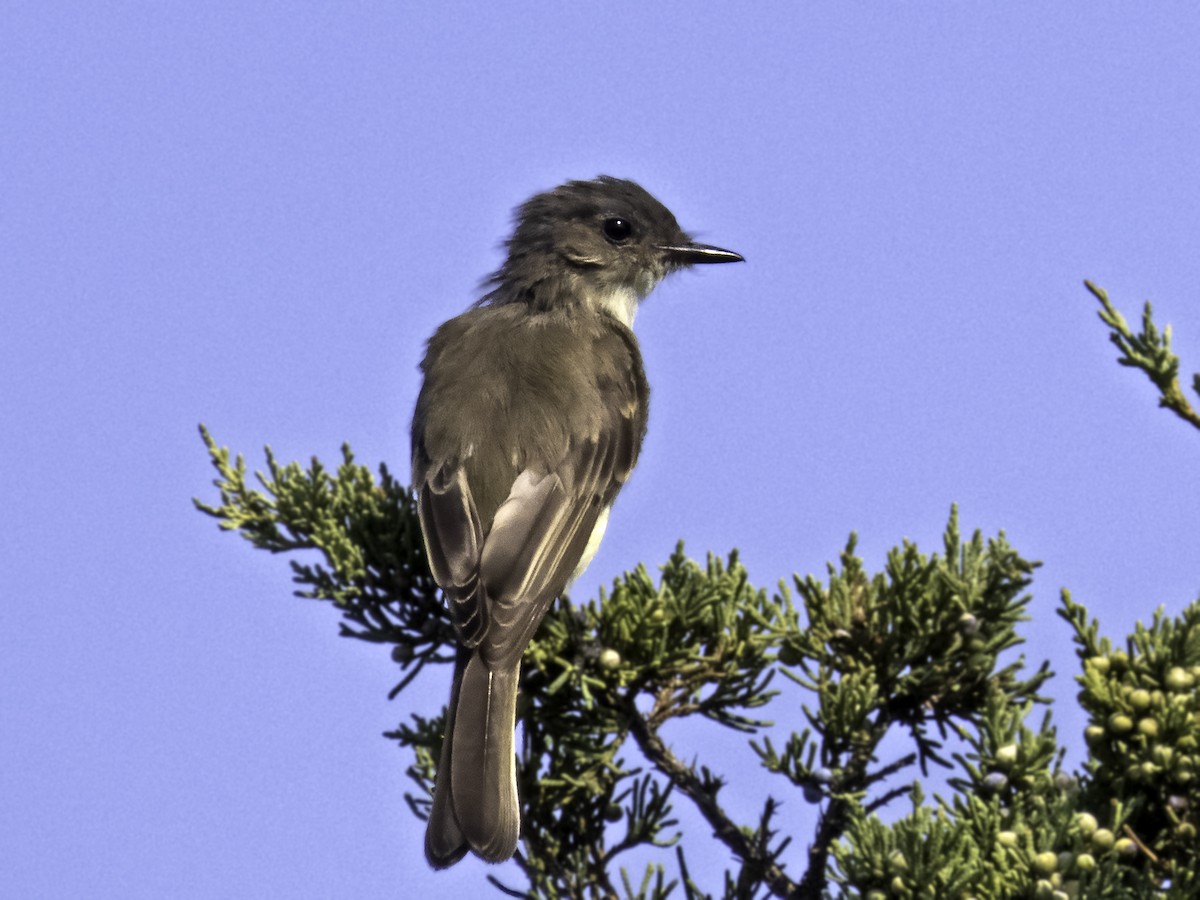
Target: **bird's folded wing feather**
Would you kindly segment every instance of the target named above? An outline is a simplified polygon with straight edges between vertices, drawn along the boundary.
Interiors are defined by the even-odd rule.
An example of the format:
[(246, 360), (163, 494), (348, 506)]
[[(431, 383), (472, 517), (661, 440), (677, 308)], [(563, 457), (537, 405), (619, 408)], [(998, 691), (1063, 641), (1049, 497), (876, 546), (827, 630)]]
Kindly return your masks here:
[(618, 456), (614, 452), (623, 442), (610, 432), (574, 444), (556, 471), (542, 475), (526, 470), (519, 475), (507, 499), (498, 510), (483, 549), (480, 567), (480, 581), (488, 598), (490, 626), (481, 649), (490, 665), (513, 664), (520, 656), (548, 607), (576, 569), (600, 516), (607, 507), (619, 485), (613, 475)]
[(448, 599), (451, 615), (463, 644), (469, 647), (476, 646), (487, 628), (487, 608), (477, 593), (479, 563), (483, 541), (482, 527), (465, 471), (457, 462), (450, 462), (428, 472), (424, 484), (419, 486), (418, 510), (432, 575)]

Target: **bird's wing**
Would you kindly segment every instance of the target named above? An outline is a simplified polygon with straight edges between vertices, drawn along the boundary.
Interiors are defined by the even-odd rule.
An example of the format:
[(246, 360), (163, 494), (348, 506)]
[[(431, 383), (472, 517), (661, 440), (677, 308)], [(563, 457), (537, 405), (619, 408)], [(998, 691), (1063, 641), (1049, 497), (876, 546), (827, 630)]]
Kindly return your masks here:
[(579, 564), (597, 522), (633, 466), (634, 424), (630, 416), (616, 416), (611, 428), (574, 442), (556, 470), (543, 474), (527, 469), (519, 474), (509, 494), (497, 512), (483, 549), (478, 578), (488, 599), (489, 626), (481, 650), (488, 663), (499, 667), (516, 664), (550, 603), (563, 590)]
[(428, 471), (420, 487), (418, 508), (432, 574), (449, 599), (451, 614), (464, 645), (474, 648), (485, 635), (483, 651), (489, 664), (510, 665), (519, 658), (550, 603), (562, 591), (578, 565), (599, 518), (629, 474), (635, 460), (637, 424), (632, 416), (616, 415), (609, 428), (595, 435), (574, 441), (554, 471), (539, 473), (528, 467), (520, 472), (496, 514), (485, 538), (464, 465), (451, 461)]
[(480, 556), (484, 542), (481, 523), (465, 469), (455, 461), (450, 461), (426, 473), (423, 483), (418, 486), (418, 511), (431, 571), (448, 600), (452, 619), (465, 646), (475, 647), (488, 627), (486, 603), (477, 592)]

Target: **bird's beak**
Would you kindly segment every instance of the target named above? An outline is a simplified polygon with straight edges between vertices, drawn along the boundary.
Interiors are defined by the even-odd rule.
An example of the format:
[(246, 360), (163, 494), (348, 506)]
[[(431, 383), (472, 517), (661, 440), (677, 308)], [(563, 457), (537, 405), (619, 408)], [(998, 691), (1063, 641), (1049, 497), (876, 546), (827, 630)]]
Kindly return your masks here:
[(659, 246), (657, 249), (667, 254), (674, 263), (681, 265), (723, 263), (744, 261), (744, 257), (735, 252), (710, 245), (695, 243)]

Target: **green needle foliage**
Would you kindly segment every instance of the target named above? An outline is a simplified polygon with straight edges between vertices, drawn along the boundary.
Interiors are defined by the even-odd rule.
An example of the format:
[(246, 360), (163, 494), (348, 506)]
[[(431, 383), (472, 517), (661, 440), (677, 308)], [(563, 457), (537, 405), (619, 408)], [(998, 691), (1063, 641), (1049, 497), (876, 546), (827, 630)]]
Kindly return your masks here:
[[(551, 609), (527, 652), (520, 704), (523, 846), (512, 866), (486, 878), (503, 895), (542, 898), (963, 898), (1196, 898), (1200, 887), (1200, 599), (1174, 619), (1160, 611), (1118, 650), (1066, 591), (1060, 613), (1074, 632), (1089, 755), (1079, 771), (1064, 771), (1062, 747), (1040, 691), (1052, 674), (1045, 662), (1028, 674), (1018, 647), (1035, 567), (999, 536), (964, 538), (953, 508), (939, 553), (926, 555), (908, 541), (891, 551), (881, 572), (868, 572), (852, 537), (824, 578), (800, 577), (772, 592), (752, 584), (736, 553), (696, 562), (680, 546), (655, 574), (640, 565), (585, 605), (564, 598)], [(281, 465), (267, 448), (266, 471), (253, 475), (202, 427), (220, 499), (195, 506), (264, 551), (289, 553), (298, 596), (331, 602), (341, 614), (341, 635), (388, 646), (399, 671), (393, 698), (423, 675), (421, 692), (447, 692), (456, 637), (427, 567), (411, 493), (382, 466), (377, 475), (355, 462), (348, 446), (338, 467)], [(698, 746), (674, 746), (663, 733), (671, 722), (689, 718), (745, 737), (746, 760), (776, 786), (751, 821), (738, 821), (721, 802), (728, 780)], [(1092, 285), (1125, 363), (1146, 370), (1176, 414), (1197, 424), (1178, 388), (1178, 362), (1146, 313), (1141, 335), (1133, 335), (1099, 289)], [(417, 818), (426, 818), (445, 720), (410, 712), (389, 736), (411, 752), (409, 805)], [(689, 864), (710, 840), (731, 864), (719, 885), (699, 885)], [(811, 810), (806, 833), (782, 834), (777, 813), (786, 802)], [(682, 834), (675, 805), (687, 804), (706, 823), (702, 833)], [(928, 796), (917, 780), (940, 769), (943, 794)]]
[[(1152, 307), (1149, 301), (1144, 303), (1141, 332), (1134, 335), (1123, 315), (1114, 307), (1105, 291), (1088, 280), (1084, 284), (1102, 305), (1099, 317), (1110, 329), (1110, 341), (1121, 351), (1118, 364), (1143, 370), (1160, 392), (1159, 405), (1168, 409), (1193, 426), (1200, 429), (1200, 414), (1191, 406), (1180, 385), (1179, 378), (1180, 360), (1171, 350), (1172, 327), (1168, 324), (1160, 333), (1152, 318)], [(1192, 389), (1200, 398), (1200, 373), (1193, 374)]]
[(1088, 806), (1102, 809), (1107, 802), (1123, 828), (1127, 851), (1147, 874), (1178, 887), (1191, 886), (1191, 897), (1200, 896), (1200, 871), (1196, 865), (1200, 844), (1197, 827), (1200, 822), (1200, 674), (1200, 602), (1191, 606), (1178, 618), (1167, 618), (1160, 607), (1148, 628), (1140, 622), (1122, 649), (1114, 649), (1108, 638), (1099, 638), (1099, 624), (1088, 619), (1087, 610), (1064, 591), (1061, 615), (1073, 627), (1081, 665), (1079, 702), (1090, 718), (1085, 734), (1090, 752), (1086, 790)]

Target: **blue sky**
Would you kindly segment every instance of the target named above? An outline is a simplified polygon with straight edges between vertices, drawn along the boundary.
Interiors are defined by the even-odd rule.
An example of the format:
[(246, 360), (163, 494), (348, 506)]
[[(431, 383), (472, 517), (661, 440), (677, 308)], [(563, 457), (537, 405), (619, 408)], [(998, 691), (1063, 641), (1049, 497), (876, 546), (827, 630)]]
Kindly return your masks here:
[[(1190, 373), (1200, 367), (1200, 54), (1200, 10), (1193, 4), (1042, 3), (843, 3), (723, 5), (143, 4), (10, 4), (0, 34), (0, 447), (5, 505), (0, 543), (0, 868), (14, 897), (428, 897), (483, 885), (485, 866), (472, 860), (435, 876), (421, 857), (421, 827), (404, 805), (406, 755), (379, 736), (413, 710), (443, 703), (448, 672), (389, 705), (396, 669), (382, 650), (337, 638), (334, 610), (292, 598), (286, 561), (256, 552), (191, 509), (191, 496), (214, 497), (197, 422), (258, 464), (266, 442), (284, 459), (334, 458), (347, 440), (363, 462), (407, 470), (407, 431), (425, 337), (475, 298), (479, 280), (498, 265), (513, 205), (563, 180), (606, 173), (639, 180), (701, 238), (743, 252), (748, 264), (682, 273), (652, 295), (637, 320), (654, 398), (641, 468), (619, 500), (604, 548), (575, 592), (581, 599), (634, 563), (661, 564), (681, 536), (694, 556), (739, 547), (755, 583), (823, 570), (853, 529), (871, 566), (905, 536), (934, 551), (953, 501), (966, 529), (1003, 530), (1026, 557), (1039, 559), (1026, 654), (1059, 670), (1052, 694), (1070, 702), (1075, 658), (1054, 609), (1065, 585), (1119, 636), (1161, 604), (1176, 612), (1200, 589), (1200, 436), (1159, 409), (1144, 377), (1118, 368), (1082, 278), (1104, 285), (1131, 320), (1151, 297)], [(1055, 718), (1076, 750), (1083, 722), (1064, 707)]]

